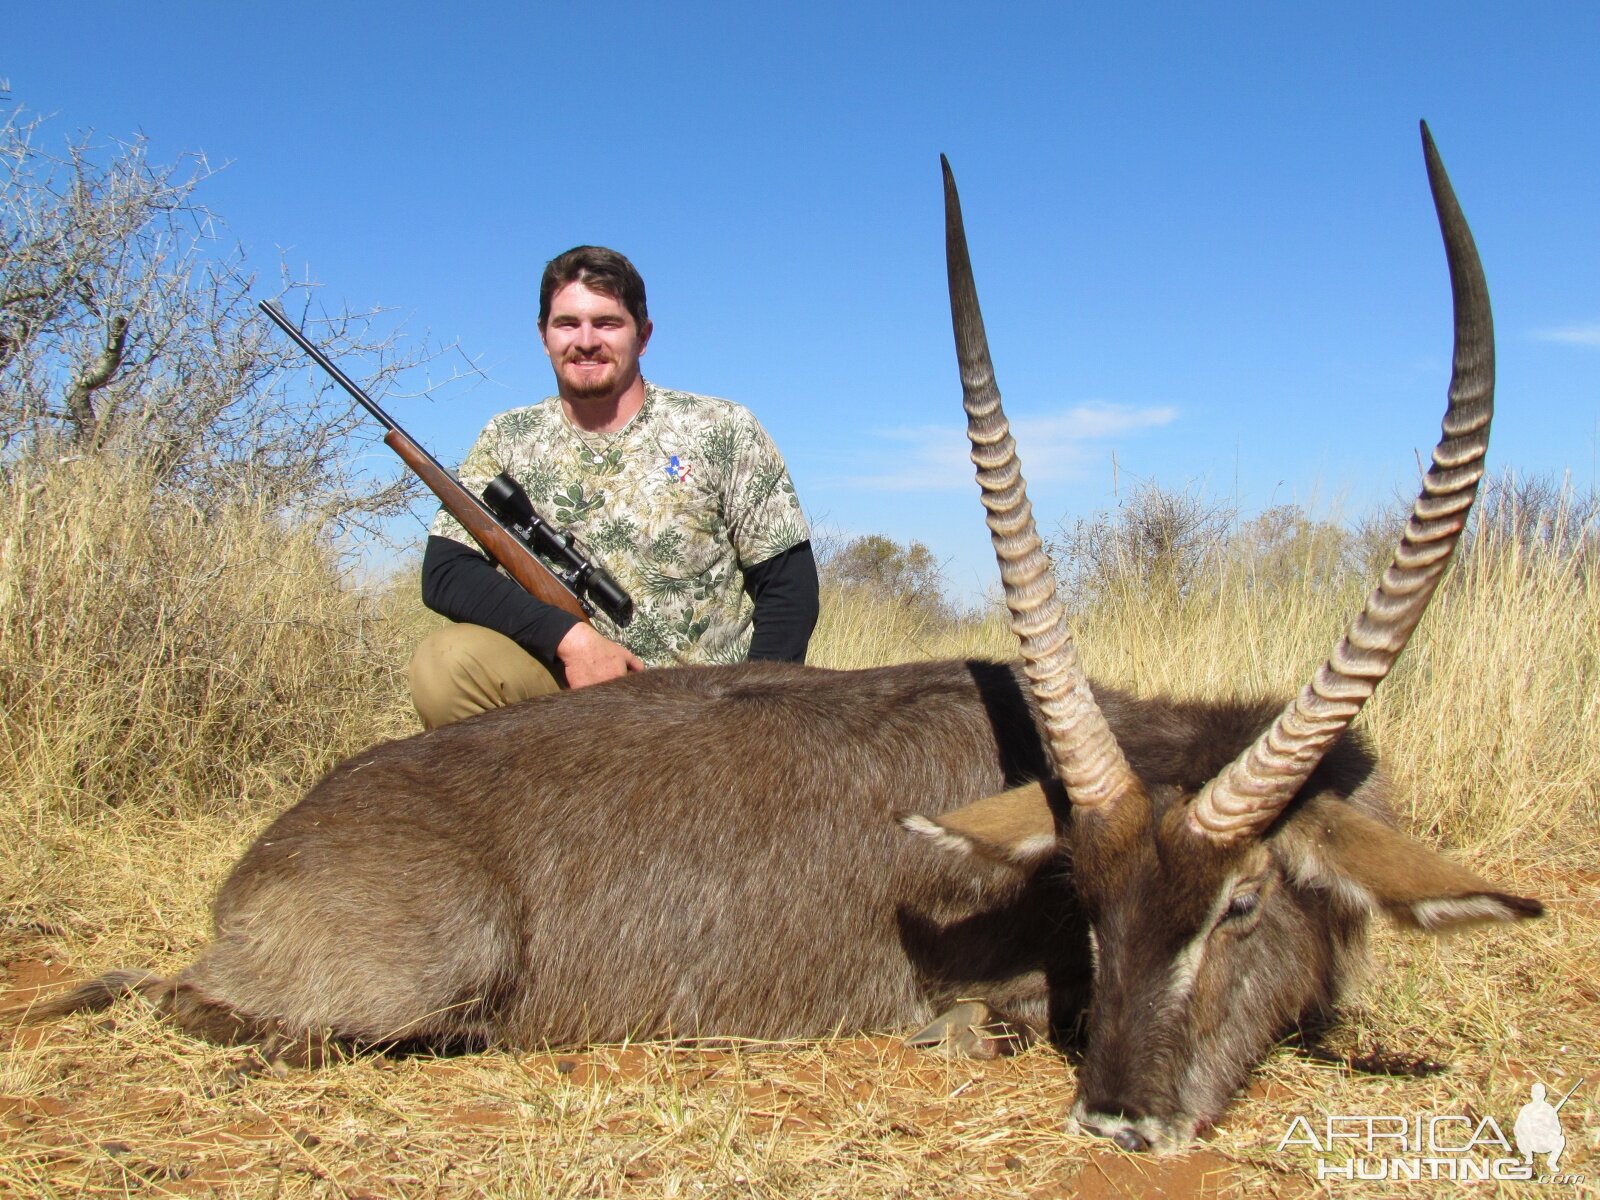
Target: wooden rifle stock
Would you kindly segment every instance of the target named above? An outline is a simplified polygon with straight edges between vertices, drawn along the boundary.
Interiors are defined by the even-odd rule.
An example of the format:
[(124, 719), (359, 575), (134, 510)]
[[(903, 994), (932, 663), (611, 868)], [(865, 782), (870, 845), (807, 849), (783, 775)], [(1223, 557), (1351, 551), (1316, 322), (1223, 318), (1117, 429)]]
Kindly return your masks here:
[(301, 333), (277, 304), (263, 300), (258, 307), (287, 335), (388, 430), (383, 441), (402, 459), (499, 566), (534, 598), (558, 608), (587, 623), (589, 619), (581, 601), (517, 536), (505, 528), (483, 503), (469, 491)]
[(514, 580), (536, 599), (565, 611), (584, 622), (589, 620), (579, 601), (518, 537), (506, 530), (492, 514), (413, 440), (398, 428), (391, 428), (383, 440), (439, 499), (441, 503), (473, 537), (490, 557)]

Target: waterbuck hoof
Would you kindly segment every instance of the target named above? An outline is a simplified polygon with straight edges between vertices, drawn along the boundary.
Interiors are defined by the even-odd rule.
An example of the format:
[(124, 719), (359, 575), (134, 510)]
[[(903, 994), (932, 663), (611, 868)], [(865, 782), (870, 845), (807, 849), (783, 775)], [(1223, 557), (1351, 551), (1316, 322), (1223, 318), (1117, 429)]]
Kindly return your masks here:
[(932, 1050), (950, 1058), (969, 1058), (986, 1060), (1013, 1053), (1023, 1048), (1027, 1042), (1025, 1031), (1002, 1016), (982, 1001), (964, 1001), (946, 1011), (925, 1027), (906, 1039), (905, 1045)]

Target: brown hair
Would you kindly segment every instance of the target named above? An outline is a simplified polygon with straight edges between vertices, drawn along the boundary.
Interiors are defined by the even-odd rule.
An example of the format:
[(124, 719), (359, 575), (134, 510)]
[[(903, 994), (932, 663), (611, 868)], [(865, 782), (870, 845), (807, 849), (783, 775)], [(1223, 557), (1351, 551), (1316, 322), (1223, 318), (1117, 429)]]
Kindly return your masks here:
[(553, 259), (547, 264), (540, 283), (538, 327), (543, 330), (548, 322), (552, 297), (560, 289), (575, 282), (612, 297), (621, 303), (635, 321), (637, 331), (642, 333), (649, 321), (644, 282), (636, 268), (624, 255), (608, 248), (584, 245), (573, 248)]

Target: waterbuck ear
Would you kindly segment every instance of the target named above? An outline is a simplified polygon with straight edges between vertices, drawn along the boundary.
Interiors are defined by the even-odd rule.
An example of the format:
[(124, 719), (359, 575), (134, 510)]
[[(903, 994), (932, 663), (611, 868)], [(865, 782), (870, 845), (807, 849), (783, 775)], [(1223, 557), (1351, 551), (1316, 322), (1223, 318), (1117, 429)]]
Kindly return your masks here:
[(1058, 842), (1054, 816), (1042, 785), (1034, 782), (999, 793), (935, 817), (918, 814), (898, 814), (897, 819), (905, 829), (929, 838), (943, 848), (965, 854), (973, 854), (1024, 869), (1033, 869), (1054, 855)]
[(1399, 925), (1439, 934), (1479, 923), (1512, 921), (1541, 916), (1544, 908), (1538, 901), (1501, 892), (1470, 870), (1386, 824), (1344, 802), (1328, 801), (1309, 805), (1277, 841), (1297, 882), (1328, 888), (1369, 909), (1381, 909)]

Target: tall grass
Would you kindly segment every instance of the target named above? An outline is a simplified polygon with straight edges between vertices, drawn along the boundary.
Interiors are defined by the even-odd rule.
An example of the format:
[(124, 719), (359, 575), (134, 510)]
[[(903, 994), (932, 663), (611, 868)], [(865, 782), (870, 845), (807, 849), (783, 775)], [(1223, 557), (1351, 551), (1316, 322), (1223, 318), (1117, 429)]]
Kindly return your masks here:
[(155, 489), (149, 475), (110, 458), (96, 458), (10, 471), (0, 481), (0, 818), (0, 912), (84, 911), (92, 886), (77, 855), (89, 848), (125, 866), (148, 854), (151, 844), (195, 837), (191, 820), (212, 816), (223, 827), (255, 828), (264, 806), (278, 804), (341, 756), (381, 737), (410, 731), (399, 680), (416, 617), (346, 585), (332, 554), (306, 531), (285, 528), (247, 501), (201, 507), (192, 497)]
[(806, 656), (809, 664), (835, 669), (856, 669), (901, 662), (952, 657), (1012, 658), (1016, 656), (1016, 640), (1007, 627), (1003, 612), (998, 609), (954, 619), (935, 613), (925, 606), (903, 603), (861, 586), (824, 586), (818, 625)]
[(78, 815), (137, 799), (174, 814), (230, 804), (262, 777), (303, 776), (337, 749), (397, 728), (394, 699), (399, 644), (370, 597), (347, 588), (330, 553), (307, 533), (282, 527), (246, 503), (207, 513), (182, 495), (153, 491), (141, 472), (98, 458), (8, 478), (1, 493), (7, 530), (0, 560), (0, 694), (6, 698), (3, 751), (8, 790)]

